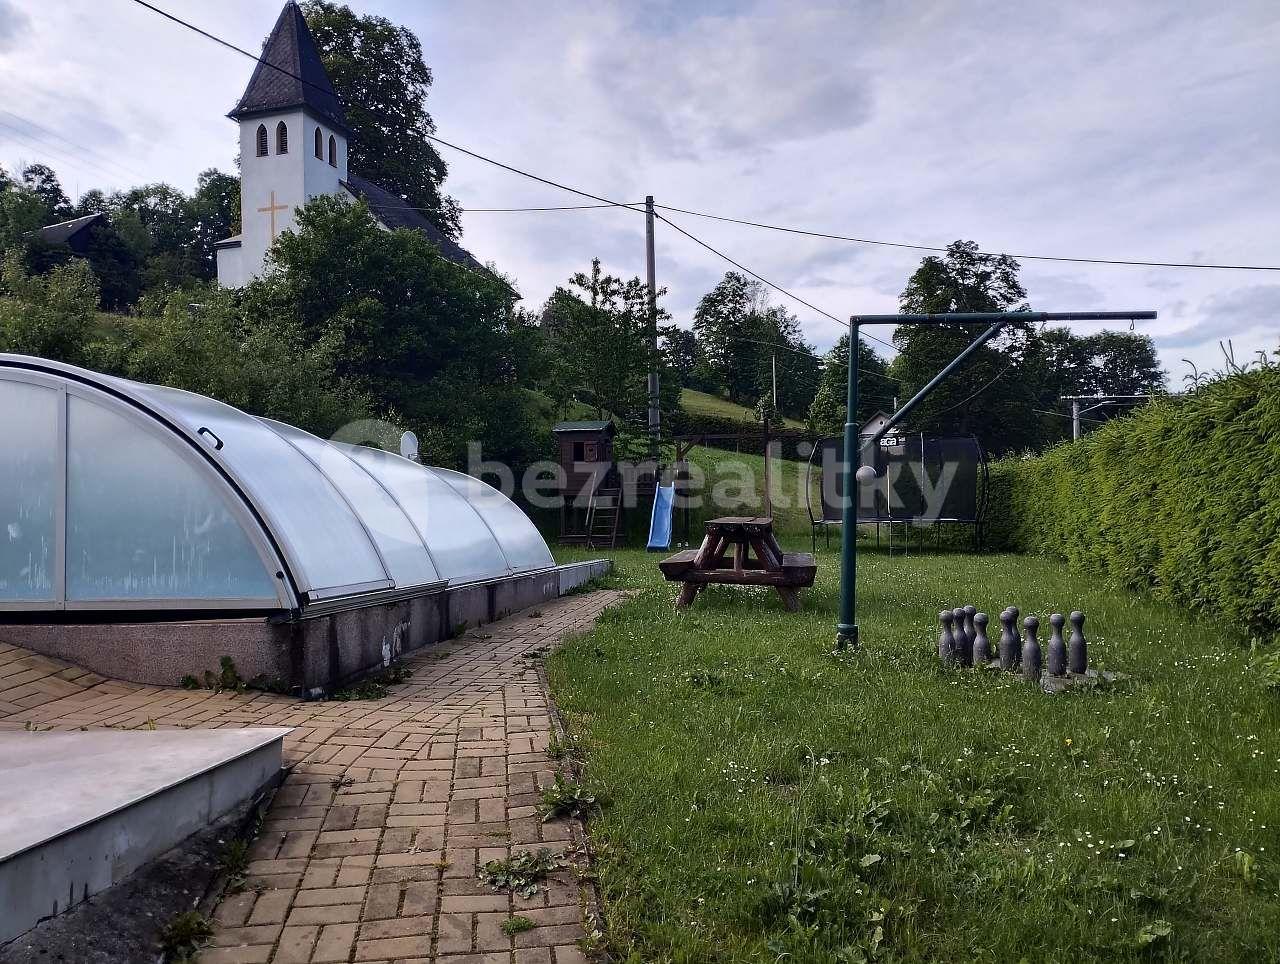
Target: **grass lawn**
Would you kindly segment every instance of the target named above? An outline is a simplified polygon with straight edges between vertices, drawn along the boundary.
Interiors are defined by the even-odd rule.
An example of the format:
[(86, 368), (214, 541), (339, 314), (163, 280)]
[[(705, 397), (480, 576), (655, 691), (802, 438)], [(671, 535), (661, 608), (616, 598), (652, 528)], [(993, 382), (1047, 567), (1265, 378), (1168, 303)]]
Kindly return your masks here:
[[(750, 424), (758, 429), (759, 423), (753, 410), (712, 394), (686, 388), (681, 390), (680, 405), (684, 410), (693, 413), (732, 419)], [(803, 422), (793, 418), (783, 417), (786, 428), (801, 429), (805, 427)]]
[[(673, 612), (674, 589), (659, 580), (655, 555), (619, 551), (614, 582), (638, 594), (552, 656), (547, 665), (556, 698), (585, 754), (585, 781), (605, 803), (591, 823), (612, 949), (621, 958), (644, 962), (931, 960), (938, 961), (1280, 960), (1280, 905), (1276, 855), (1280, 845), (1280, 694), (1261, 687), (1239, 635), (1040, 559), (1014, 556), (863, 554), (859, 617), (865, 645), (848, 656), (831, 654), (838, 574), (835, 549), (819, 554), (819, 580), (799, 615), (786, 615), (774, 593), (709, 588), (689, 612)], [(1084, 609), (1092, 662), (1132, 675), (1111, 689), (1048, 697), (1006, 675), (940, 669), (936, 655), (936, 613), (969, 601), (990, 614), (1016, 603), (1026, 614)]]
[[(702, 519), (720, 516), (764, 514), (763, 503), (764, 456), (695, 445), (689, 452), (689, 461), (703, 473), (707, 505), (704, 509), (695, 511), (691, 528), (694, 541), (700, 541), (702, 536)], [(780, 458), (772, 460), (771, 468), (774, 499), (772, 516), (775, 521), (775, 530), (781, 535), (794, 536), (796, 542), (803, 541), (807, 552), (810, 527), (808, 511), (804, 498), (804, 487), (807, 475), (807, 463)], [(749, 474), (750, 484), (742, 483), (744, 471)], [(816, 476), (812, 483), (816, 489), (818, 482)]]

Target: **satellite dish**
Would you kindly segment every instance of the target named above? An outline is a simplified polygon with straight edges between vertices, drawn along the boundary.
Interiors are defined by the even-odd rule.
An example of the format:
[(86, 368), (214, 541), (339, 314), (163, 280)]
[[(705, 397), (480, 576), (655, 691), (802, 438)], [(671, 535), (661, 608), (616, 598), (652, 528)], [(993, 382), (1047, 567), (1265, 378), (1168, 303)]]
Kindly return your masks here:
[(403, 457), (414, 461), (418, 461), (419, 455), (419, 444), (418, 439), (415, 433), (411, 431), (407, 431), (402, 434), (400, 441), (400, 452)]

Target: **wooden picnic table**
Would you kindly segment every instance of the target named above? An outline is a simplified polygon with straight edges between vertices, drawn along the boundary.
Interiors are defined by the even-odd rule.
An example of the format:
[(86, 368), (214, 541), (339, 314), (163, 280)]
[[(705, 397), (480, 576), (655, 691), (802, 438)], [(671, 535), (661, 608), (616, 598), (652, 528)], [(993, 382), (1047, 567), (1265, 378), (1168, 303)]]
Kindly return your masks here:
[(787, 553), (782, 550), (773, 531), (773, 520), (769, 517), (725, 517), (706, 521), (705, 536), (700, 548), (682, 551), (660, 562), (659, 567), (667, 581), (684, 583), (675, 605), (682, 608), (692, 605), (698, 593), (709, 584), (773, 586), (778, 592), (788, 611), (799, 611), (798, 589), (812, 586), (816, 575), (816, 562), (810, 553)]

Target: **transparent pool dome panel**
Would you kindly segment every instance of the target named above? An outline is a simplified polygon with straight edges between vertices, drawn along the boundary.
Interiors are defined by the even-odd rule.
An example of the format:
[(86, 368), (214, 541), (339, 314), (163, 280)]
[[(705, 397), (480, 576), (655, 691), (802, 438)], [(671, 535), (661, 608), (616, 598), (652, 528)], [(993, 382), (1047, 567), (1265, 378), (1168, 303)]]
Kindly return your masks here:
[(185, 428), (207, 445), (213, 458), (229, 467), (237, 481), (252, 495), (255, 506), (269, 518), (271, 526), (297, 570), (296, 575), (305, 591), (332, 594), (338, 591), (393, 584), (371, 538), (339, 491), (312, 462), (258, 419), (213, 399), (180, 390), (140, 385), (141, 392), (181, 420)]
[(467, 582), (506, 576), (512, 571), (500, 544), (481, 516), (465, 497), (445, 482), (432, 470), (397, 455), (365, 447), (352, 446), (348, 450), (372, 475), (385, 485), (422, 533), (440, 574), (452, 582)]
[(478, 479), (455, 471), (439, 468), (431, 468), (433, 473), (461, 495), (486, 524), (499, 544), (511, 569), (517, 572), (547, 568), (555, 564), (549, 548), (540, 533), (523, 511), (498, 490)]
[(397, 587), (402, 589), (434, 583), (441, 580), (422, 537), (408, 516), (392, 496), (374, 477), (346, 452), (334, 445), (294, 427), (274, 421), (263, 420), (269, 427), (306, 456), (344, 497), (377, 547)]
[(0, 611), (55, 609), (291, 610), (353, 608), (419, 591), (503, 578), (553, 567), (553, 556), (532, 522), (512, 501), (479, 480), (455, 471), (429, 467), (389, 452), (329, 441), (282, 422), (256, 417), (204, 395), (109, 376), (42, 359), (0, 354)]

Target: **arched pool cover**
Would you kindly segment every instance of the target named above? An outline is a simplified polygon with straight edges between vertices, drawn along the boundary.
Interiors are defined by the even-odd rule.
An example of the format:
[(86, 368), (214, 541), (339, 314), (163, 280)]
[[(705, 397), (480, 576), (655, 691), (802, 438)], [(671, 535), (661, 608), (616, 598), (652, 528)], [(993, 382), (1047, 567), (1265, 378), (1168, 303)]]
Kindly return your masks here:
[(302, 609), (420, 593), (438, 587), (494, 579), (554, 566), (547, 544), (524, 513), (497, 490), (465, 474), (426, 466), (380, 450), (327, 441), (286, 424), (252, 416), (209, 397), (109, 376), (38, 358), (0, 354), (0, 610), (223, 609)]

